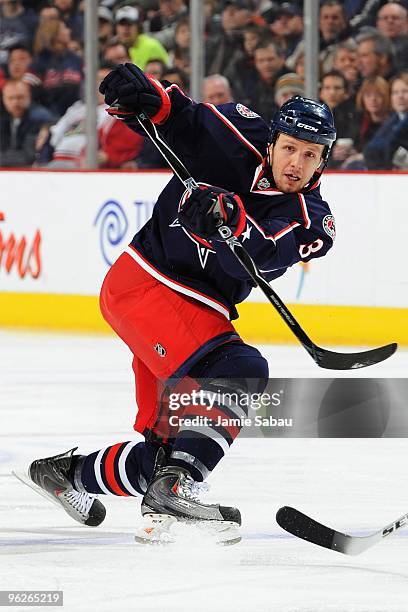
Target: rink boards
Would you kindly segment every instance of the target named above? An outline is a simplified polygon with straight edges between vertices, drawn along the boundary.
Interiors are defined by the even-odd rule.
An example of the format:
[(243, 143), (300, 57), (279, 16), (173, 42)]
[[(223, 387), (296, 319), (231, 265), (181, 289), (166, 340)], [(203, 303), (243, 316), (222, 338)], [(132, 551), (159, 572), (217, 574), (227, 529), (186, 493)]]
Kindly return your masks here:
[[(99, 313), (97, 296), (104, 275), (129, 242), (133, 235), (150, 217), (157, 195), (171, 176), (164, 172), (82, 172), (0, 171), (0, 189), (3, 196), (0, 205), (0, 326), (37, 328), (57, 330), (109, 332)], [(366, 173), (325, 174), (321, 188), (322, 196), (327, 199), (336, 218), (337, 238), (334, 247), (325, 258), (293, 266), (284, 276), (272, 284), (316, 342), (339, 344), (374, 344), (391, 341), (408, 344), (407, 308), (408, 274), (406, 267), (406, 207), (405, 196), (408, 174)], [(292, 339), (284, 324), (257, 290), (241, 307), (237, 328), (247, 340), (259, 342), (288, 342)], [(184, 231), (176, 226), (173, 231)]]

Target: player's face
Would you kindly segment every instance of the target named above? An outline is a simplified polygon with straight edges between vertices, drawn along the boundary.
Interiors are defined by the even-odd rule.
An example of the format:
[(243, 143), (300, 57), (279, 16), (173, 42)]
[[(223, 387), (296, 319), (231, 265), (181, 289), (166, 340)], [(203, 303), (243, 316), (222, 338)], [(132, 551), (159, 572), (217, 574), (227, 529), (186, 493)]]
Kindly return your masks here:
[(274, 145), (271, 145), (271, 156), (272, 172), (277, 188), (284, 193), (292, 193), (299, 192), (309, 181), (321, 163), (324, 146), (320, 144), (316, 144), (294, 138), (280, 133)]

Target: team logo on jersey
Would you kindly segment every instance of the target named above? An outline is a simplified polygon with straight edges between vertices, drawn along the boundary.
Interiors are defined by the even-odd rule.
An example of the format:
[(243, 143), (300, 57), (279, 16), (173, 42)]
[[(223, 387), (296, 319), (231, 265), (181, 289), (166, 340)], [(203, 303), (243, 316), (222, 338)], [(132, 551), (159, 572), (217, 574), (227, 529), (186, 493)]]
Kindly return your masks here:
[(166, 349), (165, 349), (158, 341), (154, 347), (154, 350), (158, 353), (160, 357), (165, 357), (167, 353)]
[(324, 231), (331, 237), (334, 242), (335, 236), (336, 238), (335, 221), (333, 215), (326, 215), (324, 218), (322, 223)]
[(210, 253), (214, 253), (214, 251), (209, 249), (209, 248), (204, 246), (197, 241), (186, 229), (182, 227), (177, 217), (168, 227), (174, 228), (178, 228), (182, 229), (188, 238), (195, 244), (196, 244), (198, 257), (202, 268), (205, 269), (206, 264)]
[(242, 242), (243, 242), (248, 239), (249, 240), (251, 236), (252, 226), (248, 224), (247, 225), (245, 231), (241, 233)]
[(264, 177), (258, 181), (257, 186), (260, 189), (267, 189), (270, 187), (270, 183), (268, 179)]
[(242, 104), (240, 104), (240, 103), (236, 105), (236, 109), (238, 113), (242, 116), (246, 118), (255, 118), (259, 117), (259, 115)]
[[(204, 240), (193, 234), (190, 234), (186, 228), (182, 227), (177, 217), (172, 223), (170, 223), (169, 227), (174, 228), (178, 228), (182, 229), (186, 236), (196, 245), (198, 257), (202, 268), (205, 269), (208, 259), (209, 254), (216, 252), (211, 248), (211, 244)], [(178, 208), (180, 210), (186, 200), (191, 193), (192, 190), (186, 189), (180, 200)], [(200, 182), (199, 185), (207, 187), (210, 186), (206, 183)]]

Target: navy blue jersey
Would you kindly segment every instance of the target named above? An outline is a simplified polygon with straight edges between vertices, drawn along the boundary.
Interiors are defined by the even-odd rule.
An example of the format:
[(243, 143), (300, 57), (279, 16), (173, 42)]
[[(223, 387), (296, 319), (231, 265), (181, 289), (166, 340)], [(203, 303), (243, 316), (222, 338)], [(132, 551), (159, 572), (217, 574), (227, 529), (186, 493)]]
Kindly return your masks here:
[[(265, 160), (268, 143), (268, 126), (260, 117), (242, 105), (233, 103), (217, 106), (196, 103), (184, 95), (177, 86), (173, 85), (166, 89), (171, 97), (172, 109), (169, 118), (159, 129), (166, 141), (198, 182), (219, 187), (238, 194), (244, 203), (246, 214), (246, 227), (239, 239), (269, 281), (280, 276), (293, 264), (325, 255), (334, 242), (334, 221), (327, 203), (321, 198), (318, 184), (313, 185), (303, 193), (285, 194), (275, 189), (272, 175)], [(159, 196), (150, 220), (134, 237), (127, 251), (135, 260), (160, 281), (192, 298), (206, 303), (232, 319), (237, 318), (236, 304), (242, 301), (249, 295), (254, 283), (224, 242), (207, 243), (193, 238), (179, 223), (177, 218), (180, 202), (188, 195), (181, 181), (174, 176)]]

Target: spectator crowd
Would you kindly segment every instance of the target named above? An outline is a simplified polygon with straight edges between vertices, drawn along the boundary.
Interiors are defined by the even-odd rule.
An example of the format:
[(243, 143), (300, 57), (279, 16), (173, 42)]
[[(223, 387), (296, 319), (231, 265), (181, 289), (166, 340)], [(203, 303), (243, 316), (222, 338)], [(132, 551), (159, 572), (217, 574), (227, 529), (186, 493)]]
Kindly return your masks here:
[[(84, 163), (86, 147), (85, 124), (86, 108), (83, 101), (84, 55), (84, 2), (79, 0), (0, 0), (0, 167), (19, 167), (82, 168)], [(319, 6), (320, 50), (320, 97), (333, 111), (337, 129), (337, 139), (328, 168), (363, 170), (367, 169), (408, 170), (408, 0), (321, 0)], [(217, 105), (235, 101), (248, 106), (269, 122), (278, 108), (291, 96), (304, 93), (303, 1), (283, 2), (271, 0), (203, 0), (205, 16), (204, 48), (206, 76), (203, 85), (203, 101)], [(98, 5), (98, 47), (99, 59), (98, 84), (117, 64), (130, 61), (162, 81), (176, 84), (188, 94), (190, 73), (190, 29), (188, 0), (99, 0)], [(156, 168), (164, 165), (150, 143), (107, 114), (103, 98), (99, 96), (97, 114), (98, 136), (98, 163), (101, 168)]]

